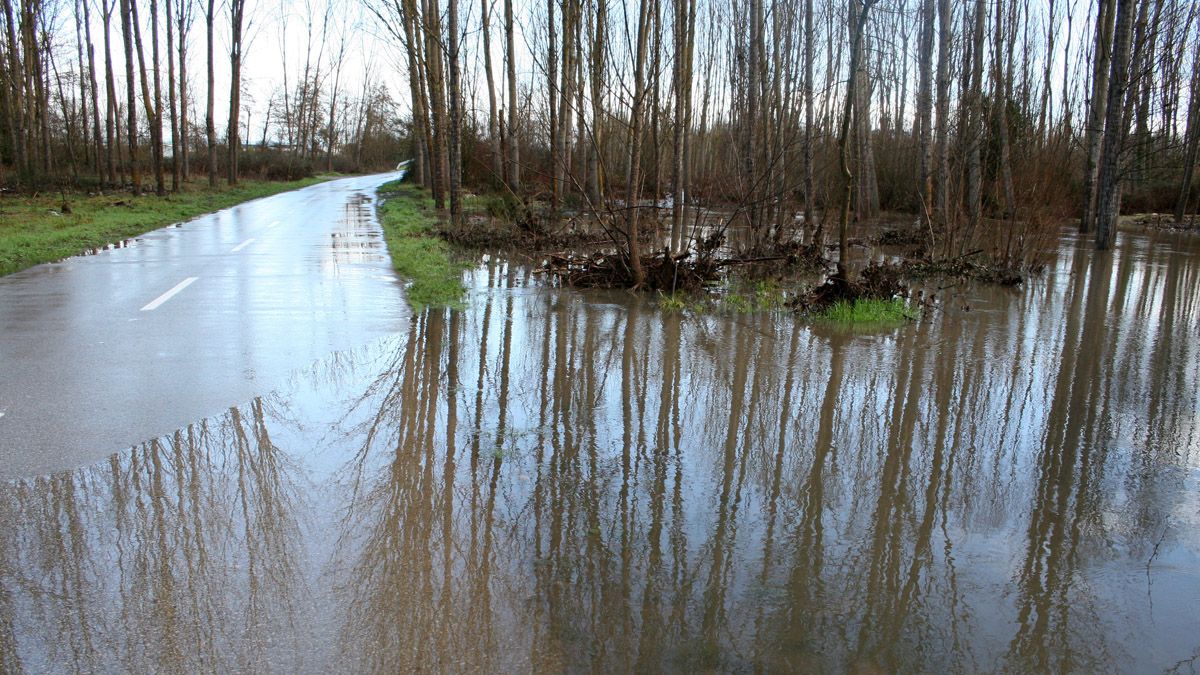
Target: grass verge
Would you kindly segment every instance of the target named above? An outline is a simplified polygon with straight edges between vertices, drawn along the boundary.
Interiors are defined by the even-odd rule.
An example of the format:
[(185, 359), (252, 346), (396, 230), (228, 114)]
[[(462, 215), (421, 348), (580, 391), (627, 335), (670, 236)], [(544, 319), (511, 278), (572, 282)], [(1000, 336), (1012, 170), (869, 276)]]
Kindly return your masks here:
[(391, 182), (380, 187), (378, 191), (380, 199), (379, 213), (389, 253), (396, 271), (408, 279), (407, 300), (417, 312), (426, 307), (463, 307), (462, 297), (465, 291), (460, 275), (466, 266), (452, 259), (450, 246), (436, 235), (437, 218), (431, 199), (416, 187), (401, 182)]
[(145, 233), (152, 230), (254, 199), (315, 184), (325, 179), (318, 177), (286, 182), (244, 180), (237, 187), (212, 189), (200, 182), (185, 184), (179, 193), (158, 197), (151, 194), (136, 197), (126, 194), (88, 195), (66, 194), (67, 213), (62, 194), (46, 194), (38, 196), (8, 196), (0, 198), (0, 277), (43, 263), (56, 261)]
[(895, 298), (889, 300), (869, 299), (859, 299), (851, 302), (843, 301), (837, 302), (815, 315), (818, 319), (841, 324), (866, 324), (881, 325), (902, 323), (917, 318), (917, 314), (907, 304), (903, 299)]

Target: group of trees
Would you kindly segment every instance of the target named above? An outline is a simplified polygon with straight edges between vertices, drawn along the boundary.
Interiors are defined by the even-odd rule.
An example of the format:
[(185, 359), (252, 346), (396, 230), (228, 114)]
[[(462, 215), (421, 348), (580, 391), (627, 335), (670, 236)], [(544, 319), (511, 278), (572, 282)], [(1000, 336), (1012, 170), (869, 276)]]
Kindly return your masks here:
[(463, 180), (549, 201), (551, 214), (574, 205), (611, 220), (635, 254), (640, 219), (651, 206), (668, 205), (672, 248), (681, 251), (698, 206), (732, 208), (762, 246), (780, 240), (798, 226), (820, 241), (826, 225), (845, 234), (847, 220), (870, 218), (883, 210), (912, 211), (937, 232), (947, 254), (977, 245), (993, 224), (1059, 223), (1076, 217), (1103, 249), (1111, 245), (1123, 194), (1136, 203), (1126, 207), (1174, 211), (1178, 221), (1191, 209), (1200, 127), (1200, 8), (1188, 0), (751, 0), (734, 3), (698, 0), (366, 0), (406, 55), (416, 176), (457, 219)]
[[(261, 137), (251, 125), (263, 106), (248, 93), (242, 72), (252, 34), (252, 12), (267, 14), (267, 9), (242, 0), (4, 0), (0, 46), (0, 183), (35, 189), (51, 184), (83, 183), (142, 190), (143, 181), (151, 182), (158, 195), (177, 188), (194, 170), (206, 174), (210, 184), (236, 183), (240, 174), (256, 173), (289, 178), (317, 168), (333, 169), (337, 158), (343, 167), (393, 166), (401, 153), (397, 106), (387, 89), (365, 72), (360, 93), (348, 95), (342, 76), (355, 12), (338, 10), (338, 0), (324, 3), (323, 17), (307, 3), (307, 54), (299, 84), (290, 82), (287, 43), (288, 18), (297, 14), (291, 3), (281, 3), (276, 14), (284, 67), (261, 117)], [(330, 50), (334, 23), (340, 32), (339, 44)], [(198, 79), (195, 74), (196, 50), (204, 62)]]
[[(167, 192), (165, 173), (170, 171), (172, 190), (190, 173), (188, 133), (190, 91), (187, 64), (189, 37), (196, 11), (202, 12), (206, 30), (207, 104), (205, 116), (208, 180), (217, 185), (216, 89), (214, 83), (214, 25), (216, 21), (216, 0), (150, 0), (148, 9), (135, 0), (77, 0), (69, 7), (42, 0), (3, 0), (6, 37), (3, 41), (4, 65), (0, 70), (4, 85), (0, 100), (5, 121), (2, 165), (15, 169), (19, 182), (36, 184), (68, 171), (73, 178), (88, 170), (107, 185), (130, 185), (135, 194), (142, 190), (144, 153), (140, 142), (148, 137), (150, 170), (157, 195)], [(231, 33), (229, 59), (234, 76), (229, 89), (228, 139), (237, 140), (240, 82), (237, 75), (241, 60), (245, 0), (231, 0), (228, 9)], [(238, 143), (227, 143), (226, 181), (236, 184)], [(70, 40), (64, 28), (74, 22), (74, 63), (60, 63)], [(97, 40), (93, 39), (92, 11), (98, 13), (103, 65), (97, 65)], [(164, 136), (164, 85), (169, 117), (170, 158)], [(114, 50), (119, 49), (124, 66), (123, 83), (114, 66)], [(142, 29), (149, 29), (150, 44), (147, 50)]]
[[(684, 250), (704, 207), (723, 209), (748, 225), (755, 247), (770, 247), (800, 229), (812, 240), (885, 210), (913, 212), (937, 234), (946, 254), (974, 247), (998, 223), (1020, 226), (1077, 218), (1107, 248), (1122, 209), (1172, 211), (1177, 221), (1193, 210), (1200, 136), (1200, 9), (1190, 0), (749, 0), (735, 3), (701, 0), (313, 0), (269, 6), (233, 0), (3, 0), (0, 66), (0, 181), (30, 185), (85, 176), (139, 190), (147, 162), (157, 191), (186, 179), (193, 168), (236, 182), (240, 151), (256, 144), (307, 167), (391, 165), (407, 152), (440, 207), (461, 218), (463, 185), (498, 189), (523, 200), (544, 199), (551, 215), (579, 207), (605, 220), (633, 250), (647, 221), (663, 211), (673, 250)], [(257, 37), (257, 54), (269, 52), (278, 38), (280, 64), (267, 95), (248, 92), (241, 73), (248, 42)], [(411, 113), (405, 120), (384, 83), (370, 32), (393, 42)], [(205, 64), (198, 79), (189, 59), (198, 48)], [(372, 32), (350, 19), (365, 7)], [(228, 88), (214, 73), (228, 61)]]

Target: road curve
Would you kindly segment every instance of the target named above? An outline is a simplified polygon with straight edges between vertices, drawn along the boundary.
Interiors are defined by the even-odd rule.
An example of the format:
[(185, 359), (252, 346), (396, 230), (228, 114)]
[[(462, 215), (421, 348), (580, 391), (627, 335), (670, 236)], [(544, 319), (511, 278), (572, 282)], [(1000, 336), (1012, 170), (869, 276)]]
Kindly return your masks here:
[(274, 389), (290, 373), (334, 352), (359, 346), (382, 336), (404, 330), (410, 313), (384, 247), (374, 208), (374, 189), (399, 172), (332, 181), (254, 201), (143, 235), (129, 246), (40, 266), (0, 279), (0, 478), (40, 475), (93, 463), (120, 449), (163, 434)]

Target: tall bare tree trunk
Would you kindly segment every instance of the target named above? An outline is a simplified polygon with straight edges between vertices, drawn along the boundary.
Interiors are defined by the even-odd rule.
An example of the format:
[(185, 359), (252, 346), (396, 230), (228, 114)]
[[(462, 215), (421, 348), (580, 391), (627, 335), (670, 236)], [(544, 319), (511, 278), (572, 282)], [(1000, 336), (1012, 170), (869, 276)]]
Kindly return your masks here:
[(1117, 10), (1104, 136), (1099, 169), (1096, 214), (1096, 246), (1098, 250), (1106, 250), (1111, 248), (1115, 240), (1120, 199), (1120, 189), (1123, 169), (1121, 159), (1129, 118), (1126, 112), (1126, 97), (1129, 84), (1130, 57), (1136, 0), (1118, 0)]
[(640, 208), (641, 161), (643, 137), (644, 102), (647, 92), (645, 88), (646, 67), (650, 24), (652, 20), (652, 3), (657, 0), (640, 0), (635, 62), (635, 75), (631, 114), (627, 171), (626, 198), (628, 212), (627, 249), (634, 287), (639, 288), (646, 282), (640, 254), (638, 223)]
[(982, 214), (982, 155), (984, 111), (983, 107), (982, 76), (985, 41), (985, 27), (987, 8), (987, 0), (975, 0), (974, 17), (974, 27), (972, 33), (973, 49), (968, 96), (967, 161), (967, 205), (969, 220), (967, 234), (960, 243), (960, 254), (963, 253), (980, 222)]
[(589, 199), (596, 208), (604, 203), (604, 163), (602, 159), (604, 135), (604, 126), (602, 118), (607, 34), (607, 0), (597, 0), (593, 21), (590, 52), (591, 96), (591, 140), (589, 144), (588, 163), (588, 185)]
[(804, 217), (804, 225), (813, 238), (812, 244), (822, 246), (824, 242), (816, 240), (817, 231), (813, 206), (815, 199), (815, 184), (813, 163), (814, 157), (814, 58), (815, 38), (813, 0), (804, 0), (804, 107), (805, 111), (804, 154), (804, 192), (805, 196)]
[(950, 181), (949, 158), (950, 145), (949, 128), (951, 75), (950, 71), (952, 11), (950, 0), (937, 0), (938, 14), (938, 55), (936, 93), (936, 128), (937, 178), (936, 211), (943, 226), (949, 228), (952, 221), (949, 203), (949, 185)]
[(433, 167), (434, 188), (432, 192), (437, 210), (445, 210), (450, 170), (446, 135), (449, 128), (447, 117), (445, 80), (443, 74), (444, 54), (441, 41), (442, 37), (437, 1), (433, 0), (425, 0), (425, 6), (422, 22), (425, 39), (426, 73), (429, 85), (428, 90), (432, 112), (432, 122), (433, 142), (431, 162)]
[(180, 156), (181, 174), (182, 181), (186, 182), (190, 177), (190, 139), (188, 131), (189, 89), (187, 74), (187, 36), (191, 21), (193, 4), (194, 0), (178, 0), (177, 30), (178, 44), (178, 61), (179, 67), (178, 76), (179, 128), (180, 144), (178, 150)]
[(1181, 178), (1179, 194), (1174, 211), (1175, 223), (1183, 223), (1189, 203), (1192, 183), (1200, 149), (1200, 41), (1198, 41), (1193, 59), (1190, 100), (1187, 113), (1183, 174)]
[(19, 45), (16, 35), (16, 25), (11, 0), (4, 0), (5, 23), (8, 46), (7, 50), (10, 90), (9, 97), (11, 110), (9, 118), (10, 132), (14, 149), (14, 154), (19, 174), (25, 181), (30, 178), (30, 168), (25, 109), (23, 104), (24, 94), (21, 75), (25, 69), (21, 62)]
[(96, 72), (95, 47), (92, 39), (89, 0), (81, 0), (82, 5), (88, 64), (88, 72), (90, 83), (91, 106), (93, 119), (93, 135), (95, 151), (95, 168), (101, 178), (101, 182), (111, 183), (114, 179), (111, 173), (106, 173), (106, 168), (108, 164), (107, 158), (112, 149), (102, 143), (99, 106), (98, 82)]
[(841, 127), (838, 140), (839, 164), (843, 182), (843, 193), (840, 207), (839, 226), (839, 255), (834, 278), (843, 285), (849, 282), (848, 250), (848, 228), (854, 184), (854, 177), (851, 171), (849, 158), (850, 148), (849, 137), (855, 102), (858, 97), (856, 80), (859, 72), (859, 65), (858, 61), (861, 56), (861, 45), (870, 9), (879, 0), (851, 0), (849, 24), (851, 31), (851, 39), (849, 75), (842, 114)]
[(685, 163), (686, 147), (690, 134), (692, 72), (694, 41), (692, 32), (694, 28), (695, 0), (676, 0), (675, 30), (674, 83), (675, 98), (673, 152), (673, 200), (671, 238), (671, 251), (677, 254), (683, 250), (683, 228), (686, 215), (687, 167)]
[(231, 78), (230, 85), (230, 106), (227, 137), (228, 152), (227, 175), (227, 183), (231, 186), (236, 185), (239, 179), (238, 162), (238, 154), (240, 150), (240, 128), (239, 123), (240, 113), (241, 75), (243, 40), (243, 31), (245, 0), (230, 0), (229, 7), (231, 24), (230, 49)]
[(172, 155), (171, 166), (172, 182), (171, 186), (172, 192), (178, 192), (180, 185), (179, 129), (176, 90), (176, 83), (174, 39), (174, 19), (172, 7), (172, 0), (165, 0), (167, 48), (168, 74), (168, 91)]
[(449, 33), (449, 81), (450, 88), (449, 113), (450, 117), (449, 140), (449, 167), (450, 209), (451, 223), (456, 226), (462, 224), (461, 183), (462, 179), (461, 136), (462, 97), (460, 78), (459, 48), (458, 0), (449, 0), (448, 25)]
[(760, 63), (764, 46), (763, 27), (763, 0), (749, 0), (749, 38), (747, 66), (745, 127), (746, 139), (744, 146), (746, 154), (745, 167), (745, 178), (748, 187), (745, 199), (747, 203), (751, 232), (757, 244), (763, 225), (760, 184), (760, 154), (762, 150), (759, 125), (761, 101)]
[[(109, 183), (115, 185), (118, 181), (118, 174), (117, 167), (119, 163), (120, 143), (116, 137), (119, 133), (119, 128), (115, 79), (111, 48), (111, 33), (110, 29), (112, 12), (114, 7), (113, 0), (101, 0), (105, 62), (106, 102), (105, 136), (107, 149), (106, 158)], [(119, 182), (124, 183), (124, 173), (122, 168)]]
[(207, 100), (206, 127), (208, 160), (207, 165), (209, 187), (214, 189), (217, 185), (217, 167), (215, 117), (214, 39), (214, 17), (216, 0), (208, 0), (206, 18), (207, 42)]
[(431, 182), (427, 160), (430, 144), (427, 139), (430, 137), (427, 102), (424, 93), (424, 77), (420, 58), (421, 42), (418, 37), (416, 18), (414, 14), (415, 7), (407, 1), (403, 6), (402, 20), (404, 41), (407, 47), (408, 75), (410, 90), (412, 114), (413, 165), (415, 182), (419, 185), (431, 186)]
[(127, 124), (127, 142), (129, 150), (129, 163), (133, 194), (137, 195), (141, 194), (141, 176), (138, 155), (138, 137), (135, 90), (137, 79), (135, 75), (135, 65), (133, 53), (134, 48), (131, 21), (131, 0), (120, 0), (123, 44), (125, 53)]
[[(85, 165), (92, 166), (90, 157), (92, 153), (90, 128), (91, 120), (88, 114), (90, 99), (88, 91), (89, 77), (89, 68), (84, 52), (86, 44), (83, 38), (83, 18), (80, 6), (80, 0), (75, 0), (73, 16), (75, 21), (76, 49), (78, 72), (79, 97), (83, 152)], [(98, 164), (99, 153), (95, 152), (95, 156)]]
[(512, 0), (504, 0), (506, 47), (506, 60), (508, 91), (508, 118), (507, 135), (510, 153), (508, 182), (510, 191), (519, 192), (521, 188), (520, 153), (519, 143), (517, 83), (515, 55), (516, 49)]
[[(997, 0), (994, 37), (995, 43), (993, 52), (995, 65), (994, 92), (997, 136), (999, 148), (999, 167), (1004, 206), (1004, 217), (1010, 219), (1016, 219), (1016, 206), (1012, 171), (1011, 152), (1008, 117), (1008, 109), (1011, 97), (1013, 38), (1009, 41), (1006, 57), (1000, 56), (1005, 53), (1003, 41), (1005, 33), (1004, 11), (1016, 9), (1003, 0)], [(1008, 25), (1015, 25), (1014, 15), (1011, 10)]]
[(154, 91), (151, 92), (147, 78), (142, 38), (136, 0), (129, 0), (135, 43), (139, 66), (140, 80), (144, 105), (150, 134), (151, 148), (151, 164), (154, 175), (157, 196), (165, 196), (165, 186), (162, 165), (163, 156), (160, 93), (161, 88), (158, 68), (157, 11), (157, 0), (151, 0), (151, 9)]
[(498, 123), (498, 109), (491, 46), (491, 29), (490, 6), (491, 0), (480, 0), (481, 16), (481, 29), (483, 40), (484, 64), (489, 103), (488, 130), (488, 137), (491, 154), (491, 168), (494, 181), (501, 183), (505, 181), (503, 170), (503, 160)]
[(1101, 0), (1099, 4), (1093, 62), (1092, 83), (1084, 145), (1085, 163), (1082, 188), (1083, 196), (1080, 225), (1080, 232), (1087, 233), (1093, 231), (1096, 193), (1095, 189), (1101, 151), (1107, 102), (1107, 93), (1111, 66), (1113, 33), (1115, 22), (1115, 0)]
[(918, 172), (918, 183), (919, 197), (917, 206), (921, 213), (932, 208), (933, 194), (933, 47), (936, 30), (935, 22), (936, 10), (935, 0), (922, 0), (920, 14), (920, 30), (918, 56), (918, 65), (919, 77), (915, 126), (917, 131), (919, 163)]
[(562, 53), (561, 86), (559, 105), (556, 155), (558, 158), (557, 169), (553, 177), (557, 196), (555, 203), (560, 204), (564, 193), (568, 188), (568, 177), (570, 173), (570, 165), (569, 140), (572, 135), (573, 114), (571, 108), (574, 92), (574, 77), (578, 66), (574, 61), (577, 49), (575, 43), (577, 18), (579, 13), (578, 0), (562, 0)]
[(557, 29), (555, 15), (555, 7), (558, 0), (546, 0), (547, 14), (547, 45), (546, 66), (548, 121), (548, 135), (550, 155), (550, 169), (551, 195), (550, 210), (553, 218), (557, 218), (561, 193), (561, 188), (557, 181), (559, 160), (558, 154), (559, 144), (558, 140), (559, 124), (557, 107), (558, 101), (558, 81)]

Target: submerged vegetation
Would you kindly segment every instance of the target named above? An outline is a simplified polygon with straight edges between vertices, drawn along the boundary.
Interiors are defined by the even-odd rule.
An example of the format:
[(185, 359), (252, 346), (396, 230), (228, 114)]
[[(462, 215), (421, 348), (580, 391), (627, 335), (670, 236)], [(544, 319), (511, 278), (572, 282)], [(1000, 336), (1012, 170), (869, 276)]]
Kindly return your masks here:
[(918, 313), (910, 307), (905, 300), (898, 298), (886, 299), (858, 299), (851, 301), (838, 301), (814, 316), (819, 319), (842, 324), (897, 324), (918, 318)]
[(105, 194), (83, 195), (68, 193), (53, 193), (33, 196), (15, 195), (0, 197), (0, 275), (7, 275), (42, 263), (51, 262), (121, 242), (149, 231), (247, 201), (321, 182), (321, 177), (287, 182), (244, 181), (233, 187), (210, 188), (205, 184), (186, 185), (177, 193), (161, 198), (150, 195)]
[(419, 310), (425, 307), (460, 306), (465, 289), (461, 280), (461, 274), (465, 266), (453, 259), (449, 245), (437, 236), (438, 219), (430, 199), (419, 188), (396, 181), (385, 184), (379, 188), (380, 203), (379, 214), (390, 256), (397, 272), (408, 280), (407, 299), (414, 309)]

